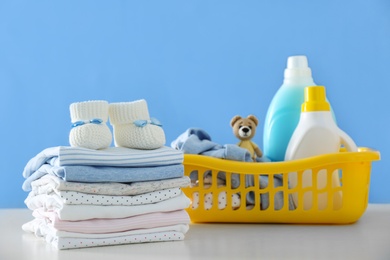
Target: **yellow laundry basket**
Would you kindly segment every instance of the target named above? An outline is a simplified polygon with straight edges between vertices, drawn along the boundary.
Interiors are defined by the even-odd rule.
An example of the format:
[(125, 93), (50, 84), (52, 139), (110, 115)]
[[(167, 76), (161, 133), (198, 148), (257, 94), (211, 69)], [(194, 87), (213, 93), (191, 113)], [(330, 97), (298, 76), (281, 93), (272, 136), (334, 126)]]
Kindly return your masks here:
[[(359, 148), (358, 152), (351, 152), (341, 151), (337, 153), (323, 155), (286, 162), (270, 162), (264, 163), (240, 162), (215, 158), (207, 156), (185, 154), (184, 159), (185, 175), (191, 178), (191, 186), (183, 189), (184, 193), (192, 200), (192, 205), (187, 209), (192, 222), (257, 223), (289, 223), (342, 224), (353, 223), (361, 217), (367, 207), (370, 181), (371, 162), (380, 159), (380, 152), (367, 148)], [(306, 171), (312, 172), (313, 183), (316, 183), (316, 174), (320, 171), (326, 171), (329, 185), (319, 188), (316, 184), (309, 187), (302, 187), (299, 183)], [(328, 200), (325, 208), (319, 208), (317, 196), (325, 194)], [(298, 178), (298, 185), (290, 187), (288, 181), (288, 175), (294, 173)], [(309, 209), (303, 207), (303, 199), (308, 193), (312, 199), (312, 205)], [(341, 184), (335, 187), (331, 180), (333, 172), (338, 173)], [(341, 206), (335, 208), (334, 198), (336, 194), (341, 195)], [(282, 198), (282, 206), (276, 208), (274, 203), (277, 195)], [(262, 198), (266, 194), (269, 203), (267, 208), (262, 207)], [(252, 186), (248, 186), (244, 180), (249, 176), (255, 180)], [(266, 187), (261, 186), (261, 176), (269, 179)], [(273, 184), (276, 176), (283, 181), (278, 187)], [(255, 200), (248, 206), (247, 196), (249, 192)], [(239, 179), (238, 186), (232, 187), (233, 176)], [(287, 202), (291, 201), (291, 196), (295, 196), (297, 200), (293, 207)], [(225, 183), (221, 183), (220, 178), (222, 173)]]

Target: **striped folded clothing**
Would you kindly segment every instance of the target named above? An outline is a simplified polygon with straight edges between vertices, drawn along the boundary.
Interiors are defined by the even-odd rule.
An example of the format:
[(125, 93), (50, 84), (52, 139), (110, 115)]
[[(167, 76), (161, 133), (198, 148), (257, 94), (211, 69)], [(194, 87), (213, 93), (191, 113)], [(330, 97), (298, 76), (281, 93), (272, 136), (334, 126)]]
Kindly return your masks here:
[(82, 165), (62, 166), (52, 166), (49, 164), (43, 164), (40, 168), (28, 177), (24, 182), (22, 186), (24, 191), (30, 191), (32, 182), (41, 178), (47, 175), (57, 176), (58, 177), (65, 181), (72, 182), (94, 183), (113, 182), (121, 183), (138, 182), (154, 180), (159, 180), (175, 178), (184, 176), (184, 166), (181, 164), (167, 165), (151, 167), (121, 167), (99, 166), (86, 166)]
[(142, 150), (120, 147), (111, 147), (100, 150), (96, 150), (77, 147), (59, 146), (45, 149), (29, 160), (23, 171), (23, 177), (27, 178), (39, 169), (42, 165), (47, 164), (54, 166), (68, 166), (72, 165), (87, 166), (103, 166), (126, 167), (152, 167), (178, 164), (182, 164), (184, 156), (182, 152), (166, 146), (152, 150)]

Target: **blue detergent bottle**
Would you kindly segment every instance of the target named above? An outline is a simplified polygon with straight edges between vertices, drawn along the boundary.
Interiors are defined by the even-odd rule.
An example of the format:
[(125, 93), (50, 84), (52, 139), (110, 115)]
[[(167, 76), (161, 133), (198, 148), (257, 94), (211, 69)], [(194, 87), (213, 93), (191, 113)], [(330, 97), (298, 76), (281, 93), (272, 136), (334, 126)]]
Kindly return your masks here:
[(287, 62), (287, 67), (284, 72), (284, 81), (272, 100), (267, 112), (264, 124), (263, 139), (263, 149), (264, 155), (272, 161), (283, 161), (284, 159), (286, 150), (291, 137), (299, 121), (301, 110), (301, 106), (304, 101), (304, 89), (308, 86), (314, 86), (316, 85), (313, 80), (311, 70), (308, 65), (308, 61), (306, 56), (289, 56)]

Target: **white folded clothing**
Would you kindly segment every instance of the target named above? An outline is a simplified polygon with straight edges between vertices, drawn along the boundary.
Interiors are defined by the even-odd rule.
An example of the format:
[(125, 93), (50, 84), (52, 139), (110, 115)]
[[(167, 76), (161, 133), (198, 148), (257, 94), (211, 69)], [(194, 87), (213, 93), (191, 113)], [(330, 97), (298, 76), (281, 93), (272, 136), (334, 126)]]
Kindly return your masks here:
[(64, 204), (60, 207), (44, 207), (35, 209), (34, 212), (35, 216), (39, 216), (46, 217), (51, 214), (56, 213), (61, 220), (68, 220), (73, 221), (100, 218), (123, 218), (155, 212), (168, 212), (187, 208), (190, 204), (190, 200), (182, 192), (177, 196), (167, 200), (155, 203), (142, 205), (128, 206), (109, 206), (87, 205), (70, 205)]
[(84, 205), (119, 206), (129, 206), (142, 205), (160, 202), (181, 195), (181, 188), (172, 188), (131, 196), (114, 196), (94, 194), (89, 194), (71, 191), (58, 191), (47, 194), (43, 194), (35, 195), (35, 193), (30, 193), (24, 202), (29, 209), (34, 210), (38, 208), (45, 208), (49, 209), (54, 208), (61, 208), (64, 204), (71, 205)]
[(59, 232), (53, 231), (53, 228), (43, 225), (34, 230), (32, 226), (27, 223), (22, 228), (27, 232), (35, 233), (36, 237), (41, 237), (46, 240), (46, 242), (52, 245), (59, 250), (66, 249), (83, 248), (101, 246), (141, 243), (152, 242), (159, 242), (183, 240), (185, 233), (189, 230), (189, 225), (183, 225), (185, 224), (167, 226), (147, 229), (140, 229), (123, 232), (104, 234), (90, 234), (74, 233), (61, 231)]
[(104, 246), (130, 244), (148, 243), (155, 242), (163, 242), (184, 240), (184, 234), (180, 232), (170, 231), (164, 232), (155, 232), (123, 236), (116, 237), (110, 238), (66, 238), (54, 237), (50, 243), (58, 249), (65, 249), (82, 248)]
[(42, 194), (48, 194), (53, 192), (68, 191), (83, 192), (81, 193), (121, 196), (136, 195), (166, 189), (180, 187), (187, 187), (190, 185), (190, 181), (189, 177), (185, 176), (179, 178), (165, 179), (161, 180), (126, 183), (95, 183), (73, 182), (67, 182), (56, 176), (52, 175), (46, 175), (36, 180), (31, 183), (32, 189), (30, 193), (37, 195)]

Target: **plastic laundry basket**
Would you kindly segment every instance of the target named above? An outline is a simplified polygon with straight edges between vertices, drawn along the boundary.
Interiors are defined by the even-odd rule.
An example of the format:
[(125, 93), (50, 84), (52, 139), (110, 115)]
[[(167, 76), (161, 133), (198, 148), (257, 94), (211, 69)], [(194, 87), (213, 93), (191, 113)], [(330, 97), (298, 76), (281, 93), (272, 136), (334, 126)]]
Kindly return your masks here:
[[(337, 153), (318, 156), (286, 162), (276, 162), (260, 163), (231, 161), (206, 156), (186, 154), (184, 158), (185, 175), (191, 177), (192, 186), (182, 190), (192, 201), (192, 205), (187, 209), (192, 222), (270, 223), (296, 223), (341, 224), (352, 223), (358, 220), (367, 209), (370, 179), (371, 162), (380, 159), (380, 152), (367, 148), (359, 148), (359, 152), (351, 152), (341, 151)], [(315, 185), (308, 187), (301, 187), (299, 183), (303, 174), (308, 171), (312, 172), (313, 183), (316, 183), (316, 175), (319, 171), (326, 172), (329, 185), (320, 189)], [(291, 172), (298, 175), (298, 185), (294, 187), (288, 187), (288, 176)], [(311, 195), (313, 200), (312, 207), (308, 209), (303, 208), (303, 196)], [(319, 209), (317, 197), (326, 195), (328, 199), (326, 208)], [(337, 187), (332, 187), (331, 177), (336, 171), (340, 178), (341, 185)], [(341, 206), (335, 209), (334, 194), (341, 194)], [(293, 208), (290, 203), (292, 194), (298, 198), (297, 203), (293, 203)], [(254, 179), (253, 185), (248, 186), (245, 180), (249, 177)], [(250, 194), (254, 201), (248, 206), (247, 194)], [(282, 206), (276, 207), (276, 198), (281, 198)], [(269, 206), (265, 208), (262, 201), (265, 195)], [(268, 182), (266, 186), (262, 185), (262, 178), (266, 178)], [(233, 179), (239, 180), (238, 184), (232, 185)], [(222, 175), (226, 183), (220, 183)], [(280, 185), (275, 185), (277, 180), (281, 180)]]

